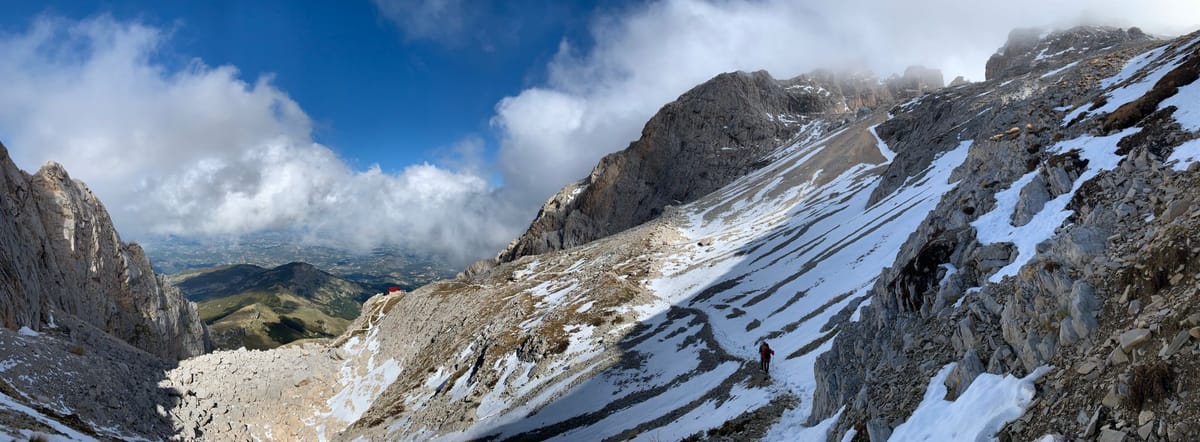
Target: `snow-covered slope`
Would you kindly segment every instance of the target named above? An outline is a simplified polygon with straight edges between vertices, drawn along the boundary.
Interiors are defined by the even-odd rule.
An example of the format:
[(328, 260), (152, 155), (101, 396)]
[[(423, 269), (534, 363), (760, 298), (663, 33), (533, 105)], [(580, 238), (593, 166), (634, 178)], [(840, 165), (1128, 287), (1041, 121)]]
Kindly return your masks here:
[[(869, 432), (873, 441), (891, 435), (894, 440), (991, 439), (1000, 433), (1015, 440), (1062, 436), (1097, 437), (1103, 429), (1113, 441), (1129, 435), (1167, 439), (1167, 428), (1178, 430), (1173, 440), (1191, 440), (1196, 429), (1178, 426), (1194, 418), (1178, 413), (1179, 387), (1164, 379), (1196, 371), (1195, 354), (1179, 357), (1197, 320), (1171, 315), (1196, 308), (1195, 291), (1182, 288), (1193, 273), (1195, 251), (1175, 252), (1194, 240), (1175, 232), (1190, 231), (1197, 214), (1187, 190), (1195, 178), (1193, 149), (1198, 135), (1192, 117), (1200, 102), (1188, 99), (1200, 86), (1195, 82), (1200, 64), (1200, 37), (1193, 35), (1170, 41), (1106, 51), (1004, 80), (1017, 94), (1003, 98), (1009, 115), (985, 115), (993, 124), (980, 134), (959, 171), (962, 179), (914, 233), (873, 293), (877, 301), (864, 313), (862, 322), (847, 326), (817, 363), (818, 388), (815, 417), (839, 416), (838, 431)], [(1149, 382), (1161, 383), (1152, 399), (1144, 399)], [(918, 405), (911, 392), (914, 387), (928, 392)], [(1006, 427), (1027, 406), (1032, 413)], [(1152, 370), (1161, 380), (1143, 379)], [(970, 415), (970, 423), (950, 418)], [(962, 96), (975, 92), (964, 86)]]
[[(580, 440), (638, 435), (646, 440), (679, 438), (715, 427), (750, 411), (771, 407), (760, 426), (796, 403), (775, 432), (782, 435), (803, 424), (811, 400), (813, 359), (840, 321), (846, 320), (884, 266), (891, 264), (900, 245), (951, 185), (949, 174), (964, 158), (971, 141), (938, 157), (928, 169), (890, 197), (868, 207), (866, 203), (881, 171), (886, 170), (885, 149), (869, 131), (885, 114), (826, 133), (814, 133), (773, 153), (770, 165), (695, 203), (673, 209), (661, 220), (574, 250), (542, 255), (497, 271), (505, 274), (499, 288), (484, 280), (476, 296), (494, 299), (489, 304), (530, 305), (517, 326), (519, 335), (545, 336), (560, 333), (566, 337), (559, 352), (527, 357), (519, 347), (506, 352), (499, 339), (458, 346), (445, 362), (418, 373), (402, 402), (415, 413), (385, 424), (387, 437), (462, 439), (493, 436)], [(462, 409), (467, 425), (446, 434), (444, 422), (433, 425), (422, 410), (465, 399), (479, 401), (474, 409)], [(758, 372), (754, 347), (768, 338), (779, 353), (773, 378)], [(493, 370), (495, 382), (489, 386), (482, 375), (461, 370), (482, 357), (482, 364), (472, 371)], [(632, 299), (610, 299), (613, 284), (635, 293)], [(368, 334), (379, 341), (405, 333)], [(389, 320), (404, 315), (389, 315), (377, 326), (386, 328)], [(412, 297), (433, 296), (418, 290)]]
[[(1105, 110), (1155, 88), (1138, 85), (1171, 76), (1157, 70), (1177, 68), (1192, 57), (1188, 40), (1170, 46), (1139, 40), (1047, 58), (1011, 77), (939, 90), (895, 106), (861, 113), (851, 121), (818, 119), (762, 158), (766, 165), (687, 205), (666, 207), (659, 219), (574, 248), (525, 257), (406, 294), (379, 297), (366, 310), (371, 312), (329, 351), (290, 354), (302, 361), (325, 357), (340, 374), (334, 380), (306, 382), (301, 395), (316, 398), (271, 431), (315, 439), (425, 440), (502, 439), (525, 440), (673, 440), (682, 438), (796, 440), (866, 436), (989, 438), (1036, 403), (1038, 381), (1058, 376), (1051, 359), (1059, 334), (1056, 324), (1053, 343), (1038, 318), (1057, 315), (1056, 309), (996, 299), (1029, 264), (1045, 259), (1045, 240), (1061, 237), (1064, 226), (1082, 223), (1089, 184), (1128, 163), (1116, 144), (1162, 143), (1130, 136), (1153, 131), (1118, 124), (1107, 132)], [(1065, 291), (1078, 306), (1058, 318), (1071, 333), (1090, 333), (1098, 313), (1079, 288)], [(190, 387), (223, 401), (220, 383), (200, 374), (209, 368), (185, 363), (170, 377), (199, 379)], [(931, 415), (980, 416), (976, 424), (930, 428)], [(1082, 44), (1093, 38), (1110, 41), (1126, 31), (1089, 29), (1080, 36), (1054, 35)], [(757, 346), (766, 340), (776, 352), (769, 377), (758, 368)], [(225, 416), (202, 417), (192, 424), (207, 433), (226, 424)], [(966, 339), (957, 323), (965, 313), (979, 318), (971, 330), (978, 339)], [(1185, 129), (1194, 102), (1173, 100)], [(1192, 156), (1185, 143), (1172, 158)], [(266, 425), (270, 412), (255, 415)], [(1004, 341), (1007, 352), (990, 347)], [(1089, 249), (1070, 255), (1089, 257)]]
[[(830, 430), (854, 426), (826, 409), (814, 410), (820, 385), (814, 360), (832, 346), (834, 337), (880, 294), (908, 284), (909, 294), (944, 298), (923, 310), (966, 308), (959, 302), (1015, 273), (1038, 255), (1037, 245), (1055, 235), (1073, 213), (1068, 207), (1084, 183), (1122, 163), (1116, 144), (1137, 131), (1123, 128), (1108, 134), (1038, 127), (1011, 127), (1024, 111), (1066, 101), (1083, 107), (1095, 91), (1115, 102), (1131, 82), (1100, 79), (1127, 74), (1084, 60), (1067, 58), (1016, 78), (941, 91), (825, 132), (787, 143), (768, 156), (770, 164), (691, 204), (667, 209), (661, 219), (581, 247), (519, 260), (444, 292), (418, 291), (410, 297), (438, 297), (484, 303), (483, 314), (438, 330), (435, 362), (410, 367), (411, 356), (396, 359), (405, 369), (389, 392), (382, 393), (362, 419), (339, 436), (458, 440), (475, 438), (589, 440), (673, 440), (691, 436), (823, 441)], [(911, 395), (914, 424), (895, 428), (898, 436), (926, 434), (989, 438), (1033, 403), (1033, 382), (1051, 367), (1046, 363), (1033, 374), (976, 376), (955, 388), (960, 402)], [(904, 266), (931, 243), (927, 230), (931, 219), (949, 219), (974, 229), (979, 247), (1012, 250), (1004, 258), (960, 263), (966, 274), (947, 257), (933, 264), (932, 281), (922, 279), (926, 268)], [(981, 425), (947, 426), (939, 434), (921, 424), (940, 411), (988, 416)], [(931, 360), (912, 365), (935, 392), (957, 366)], [(758, 370), (756, 347), (765, 339), (777, 352), (770, 377)], [(1120, 51), (1115, 47), (1090, 53), (1096, 59), (1123, 60), (1149, 48)], [(1154, 83), (1156, 70), (1177, 67), (1179, 61), (1152, 63), (1138, 77)], [(1061, 132), (1056, 143), (1030, 152), (1048, 131)], [(1040, 200), (1029, 195), (1040, 170), (1039, 184), (1051, 193)], [(1027, 173), (1013, 174), (1031, 163), (1024, 155), (1050, 162)], [(1184, 42), (1163, 53), (1178, 60), (1191, 46)], [(1069, 170), (1057, 166), (1065, 155), (1083, 165)], [(975, 173), (988, 161), (1005, 161), (986, 173)], [(961, 210), (968, 191), (977, 210)], [(378, 326), (409, 318), (389, 314)], [(1010, 186), (982, 185), (1009, 176)], [(447, 344), (445, 334), (472, 337)], [(424, 302), (404, 298), (397, 308)], [(1059, 122), (1070, 108), (1050, 116)], [(380, 339), (409, 333), (382, 333)], [(912, 297), (918, 311), (925, 301)], [(1179, 107), (1187, 116), (1191, 102)]]

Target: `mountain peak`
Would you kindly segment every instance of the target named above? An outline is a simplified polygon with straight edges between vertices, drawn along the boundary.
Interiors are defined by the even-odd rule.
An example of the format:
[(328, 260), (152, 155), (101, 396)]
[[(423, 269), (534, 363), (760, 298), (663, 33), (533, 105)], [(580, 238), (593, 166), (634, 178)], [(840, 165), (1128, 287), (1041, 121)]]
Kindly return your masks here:
[(203, 353), (209, 348), (206, 332), (193, 307), (154, 273), (140, 246), (122, 242), (102, 204), (81, 181), (72, 180), (62, 164), (49, 161), (32, 176), (20, 171), (12, 162), (5, 148), (0, 145), (0, 200), (4, 201), (4, 216), (0, 217), (0, 242), (6, 251), (0, 255), (0, 315), (5, 325), (13, 328), (24, 326), (36, 330), (69, 316), (140, 349), (164, 358), (179, 359)]
[(1065, 64), (1059, 61), (1066, 58), (1077, 59), (1089, 52), (1135, 42), (1140, 42), (1154, 39), (1135, 26), (1127, 29), (1103, 26), (1078, 26), (1066, 30), (1048, 31), (1041, 28), (1018, 28), (1011, 31), (1005, 44), (989, 58), (985, 67), (985, 79), (989, 80), (1012, 77), (1027, 73), (1041, 66), (1052, 63)]
[[(820, 71), (786, 80), (777, 80), (765, 71), (722, 73), (682, 94), (678, 99), (663, 106), (644, 126), (640, 138), (621, 151), (605, 156), (583, 180), (569, 184), (546, 203), (526, 232), (499, 254), (495, 262), (508, 262), (521, 257), (577, 246), (618, 232), (659, 216), (667, 206), (691, 202), (766, 164), (764, 157), (785, 141), (817, 135), (856, 118), (857, 111), (890, 105), (896, 99), (890, 89), (871, 76), (833, 74)], [(476, 270), (488, 267), (482, 264), (471, 267)]]

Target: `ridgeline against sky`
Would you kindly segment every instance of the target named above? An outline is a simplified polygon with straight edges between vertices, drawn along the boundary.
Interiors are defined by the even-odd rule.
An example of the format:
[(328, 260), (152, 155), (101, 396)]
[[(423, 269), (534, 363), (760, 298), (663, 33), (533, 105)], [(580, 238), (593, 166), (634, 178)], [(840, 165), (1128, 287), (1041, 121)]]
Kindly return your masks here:
[(1192, 0), (1017, 2), (987, 3), (935, 0), (914, 2), (840, 1), (728, 1), (670, 0), (597, 5), (543, 1), (518, 6), (503, 2), (375, 0), (314, 7), (291, 2), (225, 3), (216, 8), (155, 2), (95, 6), (60, 2), (0, 6), (0, 82), (0, 137), (20, 166), (30, 170), (53, 158), (92, 186), (111, 211), (121, 232), (131, 240), (151, 234), (226, 235), (269, 229), (294, 229), (326, 242), (363, 249), (385, 242), (465, 261), (493, 254), (525, 227), (542, 201), (565, 183), (584, 176), (602, 155), (624, 148), (658, 108), (692, 86), (723, 71), (765, 69), (781, 79), (822, 67), (871, 70), (884, 77), (914, 63), (940, 68), (948, 75), (982, 81), (984, 61), (1015, 26), (1088, 24), (1137, 25), (1151, 33), (1175, 34), (1200, 25), (1200, 6)]

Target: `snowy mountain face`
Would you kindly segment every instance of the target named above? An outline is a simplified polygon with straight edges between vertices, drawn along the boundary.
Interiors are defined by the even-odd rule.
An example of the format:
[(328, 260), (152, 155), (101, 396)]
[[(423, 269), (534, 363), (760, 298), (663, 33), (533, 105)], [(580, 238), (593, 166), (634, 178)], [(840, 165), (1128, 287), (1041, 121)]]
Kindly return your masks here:
[[(519, 253), (407, 294), (374, 297), (346, 334), (332, 342), (310, 342), (269, 351), (219, 352), (182, 361), (158, 384), (179, 399), (163, 410), (179, 438), (325, 440), (862, 440), (1121, 439), (1193, 440), (1200, 436), (1194, 398), (1200, 335), (1196, 279), (1200, 272), (1200, 207), (1192, 190), (1200, 181), (1200, 42), (1200, 33), (1164, 42), (1119, 29), (1083, 28), (1032, 37), (1017, 33), (996, 57), (989, 81), (942, 88), (902, 102), (829, 118), (816, 117), (754, 157), (756, 166), (687, 204), (662, 206), (656, 218), (572, 247), (561, 243), (537, 254)], [(759, 348), (766, 341), (775, 351), (768, 375), (759, 368)], [(20, 397), (0, 396), (0, 413), (21, 414)], [(55, 337), (18, 335), (9, 342), (33, 343)], [(581, 196), (577, 182), (555, 197)], [(10, 421), (0, 420), (0, 433), (17, 436)], [(0, 379), (11, 364), (0, 357)]]
[(645, 124), (641, 137), (626, 149), (604, 157), (586, 178), (568, 185), (545, 203), (526, 233), (514, 240), (495, 260), (477, 264), (475, 271), (526, 256), (573, 247), (634, 227), (659, 216), (666, 206), (690, 203), (765, 165), (763, 157), (819, 128), (839, 124), (855, 117), (858, 111), (890, 106), (896, 99), (910, 98), (943, 85), (940, 71), (913, 66), (903, 76), (881, 81), (869, 75), (838, 75), (820, 71), (787, 80), (775, 80), (766, 71), (724, 73), (692, 89), (664, 107)]
[[(899, 251), (894, 265), (876, 279), (872, 307), (864, 310), (862, 320), (844, 327), (830, 351), (819, 357), (814, 420), (842, 412), (838, 430), (866, 431), (877, 441), (896, 428), (898, 438), (963, 439), (977, 433), (899, 430), (913, 406), (950, 407), (944, 416), (974, 416), (985, 434), (1027, 441), (1048, 434), (1091, 439), (1104, 433), (1178, 440), (1195, 439), (1192, 414), (1179, 411), (1189, 387), (1168, 380), (1195, 371), (1196, 355), (1190, 336), (1200, 336), (1194, 298), (1196, 266), (1190, 235), (1197, 216), (1192, 195), (1197, 123), (1195, 113), (1200, 40), (1195, 34), (1166, 42), (1134, 41), (991, 82), (943, 90), (928, 97), (978, 105), (957, 110), (960, 119), (984, 119), (967, 157), (956, 172), (957, 183)], [(996, 391), (980, 398), (980, 389), (996, 384), (995, 374), (1038, 379), (1037, 396)], [(1049, 35), (1043, 41), (1083, 40), (1099, 34), (1087, 27), (1079, 36)], [(913, 396), (912, 391), (946, 391), (940, 400)], [(1003, 428), (1004, 422), (1022, 415), (1015, 405), (1030, 407), (1023, 417)], [(1025, 398), (1006, 403), (998, 397)], [(1045, 43), (1031, 50), (1042, 53)]]

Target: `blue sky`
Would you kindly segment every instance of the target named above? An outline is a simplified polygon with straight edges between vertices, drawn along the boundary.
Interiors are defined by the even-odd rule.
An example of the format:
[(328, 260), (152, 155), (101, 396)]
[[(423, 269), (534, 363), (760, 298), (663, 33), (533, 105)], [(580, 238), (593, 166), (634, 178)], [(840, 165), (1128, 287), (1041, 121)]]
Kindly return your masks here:
[[(386, 170), (398, 170), (417, 161), (437, 161), (467, 133), (482, 136), (493, 149), (497, 142), (488, 124), (498, 100), (545, 79), (545, 67), (564, 37), (579, 45), (588, 45), (587, 21), (599, 7), (593, 2), (530, 1), (508, 2), (471, 2), (470, 29), (454, 35), (409, 36), (386, 18), (371, 1), (144, 1), (110, 2), (80, 1), (6, 2), (0, 8), (0, 26), (6, 34), (27, 29), (36, 15), (49, 15), (80, 19), (106, 13), (119, 20), (136, 20), (171, 30), (167, 45), (159, 54), (165, 64), (176, 67), (196, 56), (209, 65), (235, 65), (248, 82), (262, 75), (274, 75), (273, 82), (294, 99), (315, 122), (315, 140), (335, 150), (358, 169), (377, 162)], [(620, 2), (605, 2), (603, 8), (621, 7)]]
[(0, 10), (0, 138), (19, 167), (32, 172), (47, 161), (57, 161), (101, 197), (124, 239), (140, 240), (160, 235), (228, 236), (281, 228), (302, 232), (311, 241), (363, 251), (384, 243), (465, 262), (492, 255), (525, 229), (544, 201), (567, 183), (585, 177), (601, 157), (626, 147), (660, 107), (721, 72), (766, 70), (779, 79), (820, 68), (869, 68), (882, 78), (916, 64), (941, 68), (946, 78), (982, 79), (985, 62), (1015, 27), (1062, 28), (1079, 24), (1136, 25), (1151, 33), (1176, 34), (1200, 29), (1200, 3), (1193, 0), (1087, 0), (980, 2), (953, 0), (636, 0), (613, 2), (430, 0), (349, 0), (334, 2), (284, 1), (3, 2)]

